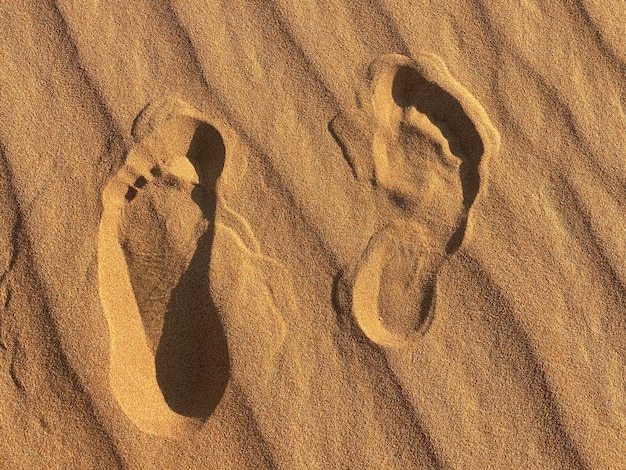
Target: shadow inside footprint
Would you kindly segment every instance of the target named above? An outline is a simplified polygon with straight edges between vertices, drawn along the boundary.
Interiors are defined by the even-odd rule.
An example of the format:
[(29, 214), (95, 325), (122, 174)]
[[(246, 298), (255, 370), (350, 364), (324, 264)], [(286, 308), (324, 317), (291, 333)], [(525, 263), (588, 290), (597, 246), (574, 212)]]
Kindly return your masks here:
[[(415, 107), (417, 111), (426, 115), (448, 141), (450, 150), (461, 161), (459, 172), (463, 194), (463, 203), (466, 213), (471, 207), (478, 193), (480, 185), (479, 174), (479, 168), (485, 149), (479, 133), (474, 124), (462, 107), (460, 102), (437, 84), (426, 79), (414, 67), (402, 66), (398, 70), (394, 78), (392, 88), (392, 96), (395, 103), (402, 108)], [(464, 218), (446, 246), (446, 252), (450, 254), (456, 251), (463, 240), (467, 220)]]
[(448, 141), (451, 152), (461, 160), (460, 172), (463, 188), (464, 203), (466, 210), (470, 208), (478, 192), (480, 183), (478, 170), (484, 150), (483, 142), (474, 124), (462, 107), (461, 103), (438, 85), (425, 79), (418, 71), (411, 67), (405, 66), (399, 68), (394, 78), (392, 89), (392, 96), (396, 104), (402, 108), (413, 106), (420, 112), (426, 115)]
[(216, 205), (216, 184), (224, 166), (225, 154), (224, 143), (218, 131), (205, 123), (200, 123), (193, 136), (187, 155), (199, 177), (199, 184), (193, 188), (191, 196), (209, 222), (209, 228), (198, 240), (196, 250), (187, 269), (173, 290), (166, 311), (161, 336), (155, 355), (157, 381), (166, 402), (173, 411), (184, 416), (203, 419), (207, 418), (217, 406), (225, 390), (229, 375), (229, 362), (226, 338), (218, 313), (209, 293), (209, 270), (214, 234), (214, 225)]

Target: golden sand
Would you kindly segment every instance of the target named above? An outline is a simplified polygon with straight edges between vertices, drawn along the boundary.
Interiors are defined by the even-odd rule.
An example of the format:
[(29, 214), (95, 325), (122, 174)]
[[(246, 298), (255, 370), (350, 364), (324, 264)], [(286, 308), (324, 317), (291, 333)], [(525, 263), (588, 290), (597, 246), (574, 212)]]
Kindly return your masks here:
[(60, 1), (0, 2), (0, 394), (0, 469), (264, 469), (626, 469), (626, 227), (626, 97), (626, 4), (621, 0), (504, 1), (190, 1), (76, 2)]

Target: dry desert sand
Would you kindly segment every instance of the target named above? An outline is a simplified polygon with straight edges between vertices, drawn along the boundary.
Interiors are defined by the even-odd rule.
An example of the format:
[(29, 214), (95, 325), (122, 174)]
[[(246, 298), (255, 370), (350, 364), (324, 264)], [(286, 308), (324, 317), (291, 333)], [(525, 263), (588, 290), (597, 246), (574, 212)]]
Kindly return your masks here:
[(626, 469), (626, 3), (622, 0), (410, 0), (52, 1), (0, 1), (0, 469)]

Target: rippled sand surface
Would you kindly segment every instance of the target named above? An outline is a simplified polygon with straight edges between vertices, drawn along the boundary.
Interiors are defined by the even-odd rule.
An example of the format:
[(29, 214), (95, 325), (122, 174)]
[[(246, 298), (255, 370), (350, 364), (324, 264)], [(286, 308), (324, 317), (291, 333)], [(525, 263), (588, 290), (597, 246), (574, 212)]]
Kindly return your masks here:
[(0, 6), (0, 468), (118, 469), (200, 468), (221, 469), (626, 469), (626, 27), (626, 4), (620, 0), (325, 1), (8, 1)]

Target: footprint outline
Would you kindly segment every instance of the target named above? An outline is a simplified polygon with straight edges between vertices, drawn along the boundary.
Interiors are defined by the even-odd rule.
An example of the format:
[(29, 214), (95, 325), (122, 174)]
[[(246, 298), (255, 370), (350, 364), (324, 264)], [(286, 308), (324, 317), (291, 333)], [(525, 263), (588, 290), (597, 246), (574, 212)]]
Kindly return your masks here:
[[(146, 156), (146, 142), (150, 139), (157, 138), (159, 129), (178, 118), (189, 119), (198, 126), (205, 125), (211, 127), (222, 139), (225, 153), (232, 152), (235, 141), (232, 132), (224, 125), (215, 125), (214, 121), (182, 101), (175, 99), (165, 99), (149, 104), (138, 116), (133, 125), (132, 133), (136, 144), (129, 152), (125, 163), (104, 188), (102, 197), (103, 209), (98, 238), (98, 271), (100, 299), (107, 322), (110, 340), (109, 365), (109, 380), (112, 391), (119, 405), (132, 422), (145, 432), (163, 437), (179, 437), (199, 429), (212, 412), (201, 418), (188, 416), (175, 412), (167, 401), (160, 383), (156, 354), (151, 351), (139, 308), (134, 292), (123, 249), (121, 245), (121, 222), (126, 204), (132, 204), (141, 191), (166, 173), (161, 167), (167, 158), (156, 161)], [(112, 295), (104, 286), (112, 279), (116, 279), (116, 286), (124, 286)], [(182, 180), (177, 182), (191, 191), (193, 184)], [(219, 194), (220, 174), (215, 182), (215, 192)]]
[[(394, 96), (397, 78), (401, 70), (407, 70), (439, 89), (458, 105), (475, 130), (483, 149), (474, 162), (477, 184), (473, 190), (462, 186), (464, 214), (460, 214), (458, 227), (448, 240), (433, 273), (429, 305), (421, 307), (419, 314), (423, 319), (415, 331), (393, 332), (385, 325), (377, 305), (380, 286), (370, 278), (381, 274), (384, 261), (375, 255), (384, 248), (375, 246), (385, 233), (389, 240), (394, 240), (393, 231), (400, 226), (400, 231), (415, 233), (409, 238), (422, 245), (425, 256), (442, 249), (433, 246), (433, 237), (420, 222), (400, 214), (374, 232), (357, 260), (341, 276), (341, 300), (336, 303), (342, 310), (350, 312), (353, 319), (366, 336), (376, 344), (388, 348), (402, 348), (416, 343), (431, 327), (435, 311), (437, 292), (437, 275), (467, 237), (471, 236), (473, 207), (476, 200), (485, 197), (488, 163), (500, 149), (500, 137), (484, 109), (477, 99), (451, 75), (444, 62), (437, 56), (428, 52), (420, 52), (412, 58), (397, 54), (388, 54), (375, 59), (370, 65), (367, 72), (368, 88), (359, 94), (359, 110), (353, 114), (339, 113), (329, 124), (329, 130), (337, 142), (357, 181), (369, 185), (375, 190), (385, 189), (389, 200), (397, 194), (399, 198), (410, 191), (390, 181), (393, 177), (387, 153), (387, 142), (398, 139), (400, 132), (394, 126), (410, 124), (421, 126), (419, 130), (442, 142), (442, 151), (446, 145), (451, 155), (457, 156), (460, 144), (450, 141), (450, 129), (446, 129), (445, 123), (436, 122), (427, 114), (400, 97)], [(366, 128), (371, 134), (368, 142), (352, 142), (342, 137)], [(371, 160), (361, 157), (371, 153)], [(400, 243), (399, 239), (388, 243)], [(429, 122), (424, 127), (424, 118)], [(460, 180), (465, 177), (459, 172)], [(459, 168), (465, 162), (459, 161)]]

